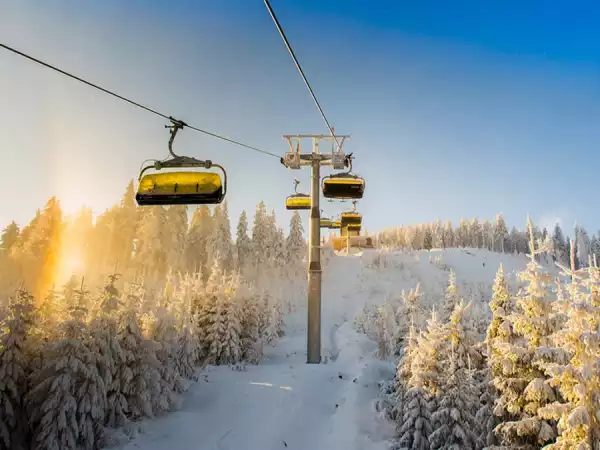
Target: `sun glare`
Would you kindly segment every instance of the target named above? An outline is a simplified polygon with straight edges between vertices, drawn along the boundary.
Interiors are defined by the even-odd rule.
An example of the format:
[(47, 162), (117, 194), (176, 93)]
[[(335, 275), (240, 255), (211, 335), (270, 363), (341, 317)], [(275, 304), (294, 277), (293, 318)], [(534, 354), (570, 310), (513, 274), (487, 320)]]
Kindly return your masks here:
[(73, 252), (69, 252), (61, 257), (57, 269), (55, 279), (55, 284), (60, 285), (68, 281), (72, 275), (81, 276), (83, 275), (84, 265), (84, 261), (80, 254)]

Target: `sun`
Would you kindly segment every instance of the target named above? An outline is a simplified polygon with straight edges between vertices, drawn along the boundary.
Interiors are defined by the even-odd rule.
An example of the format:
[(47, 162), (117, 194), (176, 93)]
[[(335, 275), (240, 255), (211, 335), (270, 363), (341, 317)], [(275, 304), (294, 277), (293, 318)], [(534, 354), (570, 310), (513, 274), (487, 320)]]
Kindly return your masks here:
[(80, 253), (76, 251), (69, 251), (60, 256), (54, 280), (55, 284), (60, 285), (66, 282), (74, 275), (79, 277), (83, 275), (85, 267), (84, 259)]

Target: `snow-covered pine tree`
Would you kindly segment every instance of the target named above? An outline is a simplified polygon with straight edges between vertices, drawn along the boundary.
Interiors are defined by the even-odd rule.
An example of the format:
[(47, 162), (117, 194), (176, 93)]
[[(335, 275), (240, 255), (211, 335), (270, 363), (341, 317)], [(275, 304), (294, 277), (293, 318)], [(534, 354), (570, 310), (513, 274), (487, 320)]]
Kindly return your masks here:
[(433, 248), (442, 248), (443, 246), (443, 235), (442, 237), (443, 229), (443, 225), (440, 219), (437, 219), (432, 228), (432, 234), (433, 238), (432, 241)]
[(157, 279), (163, 276), (167, 272), (168, 251), (168, 247), (171, 238), (168, 234), (167, 229), (167, 211), (163, 206), (142, 207), (136, 243), (136, 253), (135, 255), (137, 267), (150, 279)]
[(97, 356), (87, 346), (88, 334), (84, 320), (87, 311), (80, 307), (72, 307), (69, 312), (70, 317), (59, 325), (59, 340), (47, 343), (43, 351), (44, 358), (42, 368), (34, 371), (31, 377), (31, 388), (26, 397), (27, 408), (33, 434), (33, 448), (40, 450), (94, 450), (97, 443), (103, 439), (106, 407), (106, 389), (104, 381), (97, 369)]
[(241, 337), (242, 333), (242, 326), (241, 307), (236, 297), (236, 292), (240, 281), (238, 275), (225, 276), (216, 262), (206, 287), (207, 298), (198, 315), (200, 333), (200, 341), (206, 355), (206, 362), (212, 364), (235, 364), (241, 361), (242, 355)]
[(438, 319), (435, 309), (431, 313), (430, 317), (427, 321), (427, 326), (426, 331), (417, 337), (417, 350), (412, 358), (411, 369), (411, 376), (407, 384), (412, 387), (422, 387), (432, 394), (437, 394), (440, 388), (440, 379), (443, 362), (443, 353), (447, 337), (447, 332), (443, 325)]
[(167, 212), (166, 225), (170, 241), (167, 248), (167, 267), (176, 273), (180, 271), (185, 271), (186, 266), (185, 261), (185, 255), (186, 239), (188, 231), (188, 209), (187, 205), (173, 205), (168, 208)]
[[(396, 404), (396, 408), (402, 407), (402, 397), (409, 384), (409, 381), (412, 375), (412, 371), (411, 369), (414, 357), (418, 349), (417, 332), (413, 323), (411, 323), (407, 336), (405, 340), (405, 344), (402, 348), (396, 365), (395, 382), (394, 388)], [(399, 412), (396, 413), (397, 417)]]
[(567, 244), (560, 225), (556, 222), (553, 233), (552, 237), (553, 241), (553, 250), (554, 256), (556, 261), (562, 264), (568, 264), (567, 249)]
[(491, 223), (487, 219), (483, 221), (482, 227), (482, 234), (483, 248), (490, 250), (494, 249), (493, 248), (493, 228)]
[(264, 267), (267, 260), (268, 248), (271, 241), (271, 237), (269, 234), (269, 220), (264, 201), (261, 201), (256, 208), (252, 230), (252, 254), (253, 264), (255, 267), (257, 279), (264, 271)]
[(23, 400), (27, 387), (27, 380), (30, 370), (28, 346), (30, 331), (36, 320), (34, 300), (30, 293), (24, 290), (18, 290), (15, 296), (8, 300), (8, 315), (0, 324), (0, 450), (27, 450), (27, 443), (26, 439), (29, 435), (28, 422)]
[(139, 284), (135, 283), (126, 286), (126, 297), (121, 319), (119, 334), (119, 342), (123, 351), (125, 362), (119, 374), (121, 385), (121, 392), (125, 397), (128, 408), (128, 417), (133, 420), (137, 420), (143, 417), (154, 417), (154, 407), (161, 391), (161, 376), (159, 371), (160, 363), (156, 355), (157, 343), (145, 337), (140, 326), (140, 319), (138, 314), (143, 300), (144, 290)]
[(253, 364), (258, 364), (263, 354), (263, 338), (260, 333), (259, 325), (259, 306), (256, 301), (260, 298), (254, 294), (248, 286), (241, 286), (239, 298), (242, 311), (241, 332), (242, 359), (246, 362)]
[(267, 297), (268, 301), (266, 305), (268, 317), (268, 325), (265, 331), (264, 338), (266, 343), (272, 343), (276, 340), (284, 335), (284, 325), (281, 297), (271, 295)]
[(491, 382), (491, 372), (488, 367), (479, 372), (480, 379), (477, 385), (477, 390), (479, 394), (479, 403), (475, 418), (479, 440), (482, 446), (487, 447), (497, 445), (498, 442), (494, 431), (499, 422), (493, 412), (495, 399), (495, 391)]
[(237, 268), (242, 274), (249, 263), (248, 257), (249, 258), (252, 250), (250, 237), (248, 235), (248, 223), (246, 211), (244, 209), (240, 215), (237, 227), (236, 240), (237, 262)]
[(195, 371), (196, 367), (200, 360), (200, 348), (198, 324), (196, 314), (194, 313), (195, 297), (194, 280), (188, 273), (184, 276), (180, 276), (180, 282), (178, 287), (173, 294), (173, 309), (179, 334), (175, 361), (176, 369), (180, 376), (186, 379), (192, 380), (196, 380)]
[(590, 244), (592, 256), (592, 261), (594, 258), (594, 254), (596, 258), (600, 258), (600, 234), (598, 233), (594, 234), (591, 240)]
[(453, 450), (457, 449), (466, 450), (477, 450), (481, 448), (476, 431), (476, 422), (472, 412), (476, 407), (478, 399), (474, 387), (474, 381), (467, 367), (460, 367), (460, 357), (451, 349), (448, 372), (437, 399), (435, 411), (431, 414), (432, 430), (429, 439), (432, 448), (438, 450)]
[(498, 214), (493, 228), (494, 246), (494, 250), (500, 252), (506, 252), (506, 240), (508, 236), (508, 230), (502, 214)]
[(301, 217), (297, 210), (296, 212), (295, 210), (290, 221), (290, 227), (287, 239), (287, 251), (289, 263), (298, 263), (304, 260), (306, 256), (307, 248), (306, 242), (303, 235), (304, 231)]
[(496, 429), (496, 433), (503, 445), (524, 446), (539, 446), (554, 439), (555, 433), (551, 424), (538, 416), (538, 409), (555, 400), (555, 392), (547, 385), (545, 376), (538, 363), (545, 362), (545, 356), (541, 358), (537, 357), (538, 349), (552, 346), (550, 335), (555, 331), (556, 323), (552, 315), (552, 305), (548, 288), (553, 279), (543, 270), (534, 256), (548, 249), (536, 248), (532, 223), (528, 217), (528, 227), (530, 234), (530, 261), (525, 270), (518, 275), (526, 284), (526, 288), (516, 299), (516, 309), (508, 316), (514, 335), (507, 339), (496, 339), (496, 348), (500, 351), (494, 362), (502, 368), (502, 372), (494, 378), (494, 384), (500, 395), (494, 409), (494, 414), (505, 419)]
[(233, 269), (233, 248), (227, 201), (226, 201), (215, 208), (213, 218), (214, 227), (209, 240), (210, 253), (214, 258), (218, 253), (220, 260), (220, 265), (224, 271), (229, 271)]
[(274, 233), (273, 248), (273, 256), (274, 264), (277, 269), (280, 269), (286, 266), (287, 262), (286, 247), (285, 249), (286, 240), (284, 232), (282, 228), (277, 227)]
[(425, 231), (424, 235), (423, 244), (423, 249), (427, 250), (431, 250), (433, 247), (433, 235), (430, 228), (428, 227)]
[(412, 326), (412, 335), (405, 350), (405, 355), (398, 368), (396, 391), (397, 402), (394, 412), (397, 422), (396, 426), (399, 448), (413, 450), (430, 450), (429, 436), (432, 432), (431, 414), (435, 407), (434, 395), (430, 391), (437, 383), (437, 377), (433, 375), (436, 369), (436, 361), (427, 361), (428, 356), (437, 357), (436, 351), (441, 345), (441, 336), (442, 328), (433, 311), (429, 324), (429, 335), (416, 337)]
[(449, 277), (448, 286), (447, 286), (444, 300), (444, 304), (442, 310), (442, 315), (444, 320), (450, 317), (456, 306), (460, 302), (460, 298), (456, 284), (456, 276), (454, 271), (450, 269)]
[(465, 218), (460, 218), (459, 225), (456, 232), (456, 239), (458, 247), (466, 247), (470, 246), (470, 241), (471, 241), (469, 225)]
[(492, 288), (492, 297), (489, 305), (492, 312), (492, 319), (488, 328), (486, 342), (488, 349), (488, 354), (490, 358), (493, 358), (494, 352), (493, 343), (495, 338), (499, 337), (499, 329), (506, 320), (507, 315), (512, 312), (511, 295), (505, 278), (503, 266), (504, 265), (500, 264)]
[(8, 255), (13, 247), (18, 242), (20, 234), (19, 226), (13, 221), (4, 228), (0, 234), (0, 248)]
[(101, 297), (98, 301), (99, 305), (97, 316), (90, 322), (90, 351), (97, 355), (97, 366), (99, 374), (105, 383), (107, 400), (106, 414), (104, 420), (104, 424), (109, 427), (118, 427), (127, 424), (127, 402), (121, 390), (121, 377), (127, 375), (123, 373), (125, 360), (123, 351), (118, 338), (120, 294), (115, 284), (120, 274), (111, 274), (108, 278)]
[(433, 430), (431, 418), (435, 403), (432, 398), (432, 395), (426, 391), (423, 387), (410, 387), (403, 396), (402, 414), (398, 416), (397, 427), (397, 432), (399, 447), (402, 450), (430, 450), (430, 445), (429, 438)]
[(471, 245), (476, 248), (481, 248), (483, 245), (483, 237), (482, 228), (477, 218), (473, 218), (469, 225), (469, 233), (471, 237)]
[(160, 375), (160, 393), (156, 398), (153, 407), (154, 412), (165, 413), (180, 408), (183, 400), (177, 394), (181, 393), (186, 389), (183, 380), (177, 368), (178, 336), (175, 317), (166, 308), (162, 307), (159, 310), (152, 314), (148, 329), (148, 335), (157, 345), (156, 356), (160, 364), (158, 368)]
[(450, 221), (446, 221), (444, 225), (444, 228), (442, 234), (442, 238), (443, 248), (450, 248), (454, 246), (455, 244), (455, 238), (453, 229), (452, 224)]
[[(557, 330), (554, 336), (560, 360), (543, 365), (550, 377), (547, 383), (560, 389), (563, 398), (541, 408), (538, 413), (544, 418), (557, 421), (560, 435), (555, 443), (545, 447), (549, 450), (564, 450), (568, 449), (587, 450), (595, 450), (600, 442), (600, 428), (599, 424), (600, 408), (598, 401), (600, 390), (600, 309), (598, 305), (594, 305), (592, 292), (600, 287), (600, 274), (598, 268), (588, 268), (589, 275), (586, 280), (581, 280), (579, 275), (572, 272), (565, 274), (573, 276), (572, 286), (567, 290), (571, 294), (566, 298), (560, 299), (553, 304), (555, 311), (567, 317), (566, 322), (562, 328)], [(583, 285), (580, 292), (578, 284)]]
[[(207, 205), (200, 205), (193, 213), (186, 241), (186, 252), (185, 250), (187, 269), (192, 273), (202, 272), (202, 269), (209, 268), (208, 255), (208, 240), (212, 232), (214, 224), (210, 211)], [(203, 275), (207, 278), (210, 272), (206, 271)]]
[[(467, 368), (478, 369), (482, 368), (483, 355), (478, 351), (476, 334), (469, 320), (469, 313), (472, 307), (471, 303), (467, 303), (461, 298), (456, 305), (444, 327), (446, 336), (446, 346), (452, 348), (447, 348), (446, 355), (448, 355), (451, 350), (454, 355), (454, 362), (458, 369)], [(449, 360), (443, 362), (447, 366)]]
[(586, 230), (582, 227), (578, 227), (577, 230), (576, 240), (577, 250), (577, 255), (579, 263), (579, 267), (584, 267), (588, 266), (588, 260), (591, 250), (591, 244), (589, 236)]
[(30, 290), (36, 299), (41, 299), (52, 284), (61, 250), (63, 223), (63, 217), (60, 203), (55, 197), (51, 197), (47, 202), (42, 213), (31, 222), (27, 230), (23, 230), (22, 237), (28, 239), (22, 242), (19, 254), (22, 275), (25, 283), (24, 287)]

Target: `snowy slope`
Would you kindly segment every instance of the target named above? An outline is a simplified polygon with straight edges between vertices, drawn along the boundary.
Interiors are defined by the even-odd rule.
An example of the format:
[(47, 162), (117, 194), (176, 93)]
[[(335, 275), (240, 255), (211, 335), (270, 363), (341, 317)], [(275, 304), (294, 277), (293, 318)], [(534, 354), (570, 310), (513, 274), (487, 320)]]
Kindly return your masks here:
[(277, 449), (324, 450), (335, 448), (349, 450), (377, 450), (390, 448), (386, 441), (394, 433), (394, 425), (387, 422), (374, 409), (375, 400), (380, 394), (379, 381), (393, 378), (394, 364), (374, 359), (375, 343), (353, 330), (352, 321), (365, 304), (379, 304), (420, 282), (429, 302), (435, 302), (448, 280), (449, 268), (454, 269), (460, 290), (472, 292), (475, 286), (487, 293), (499, 264), (503, 262), (506, 274), (525, 268), (526, 258), (474, 250), (451, 249), (442, 251), (379, 254), (368, 250), (360, 257), (335, 257), (325, 266), (322, 305), (322, 354), (328, 363), (319, 365), (306, 365), (306, 309), (301, 304), (286, 320), (286, 336), (279, 341), (276, 347), (268, 349), (265, 360), (258, 366), (249, 366), (242, 373), (227, 367), (211, 367), (202, 372), (199, 384), (191, 386), (181, 410), (145, 424), (144, 434), (120, 448), (124, 450), (205, 450), (214, 449), (273, 450)]

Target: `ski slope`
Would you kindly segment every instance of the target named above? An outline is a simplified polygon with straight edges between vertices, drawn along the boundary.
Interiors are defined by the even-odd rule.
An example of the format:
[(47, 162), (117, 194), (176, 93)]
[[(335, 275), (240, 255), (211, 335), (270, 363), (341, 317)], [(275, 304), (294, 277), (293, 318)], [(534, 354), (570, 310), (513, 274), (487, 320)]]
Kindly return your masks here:
[[(377, 360), (373, 355), (377, 345), (364, 335), (355, 332), (352, 323), (356, 314), (366, 303), (381, 304), (404, 289), (414, 288), (418, 281), (430, 304), (438, 297), (434, 294), (443, 292), (450, 268), (455, 271), (459, 289), (467, 290), (476, 285), (487, 291), (501, 262), (508, 276), (525, 267), (527, 260), (523, 257), (497, 254), (479, 250), (450, 249), (442, 251), (380, 254), (370, 249), (358, 257), (334, 257), (325, 266), (323, 276), (322, 313), (322, 355), (326, 363), (318, 365), (306, 365), (306, 309), (302, 306), (286, 318), (286, 335), (275, 346), (267, 349), (264, 361), (258, 366), (247, 366), (243, 372), (227, 367), (209, 367), (201, 373), (199, 383), (192, 385), (186, 396), (181, 410), (143, 424), (143, 432), (135, 439), (119, 447), (125, 450), (278, 450), (282, 449), (305, 450), (380, 450), (388, 449), (395, 426), (375, 410), (376, 399), (381, 396), (379, 382), (393, 378), (394, 363)], [(380, 265), (373, 266), (378, 256)], [(443, 260), (431, 261), (440, 255)]]

